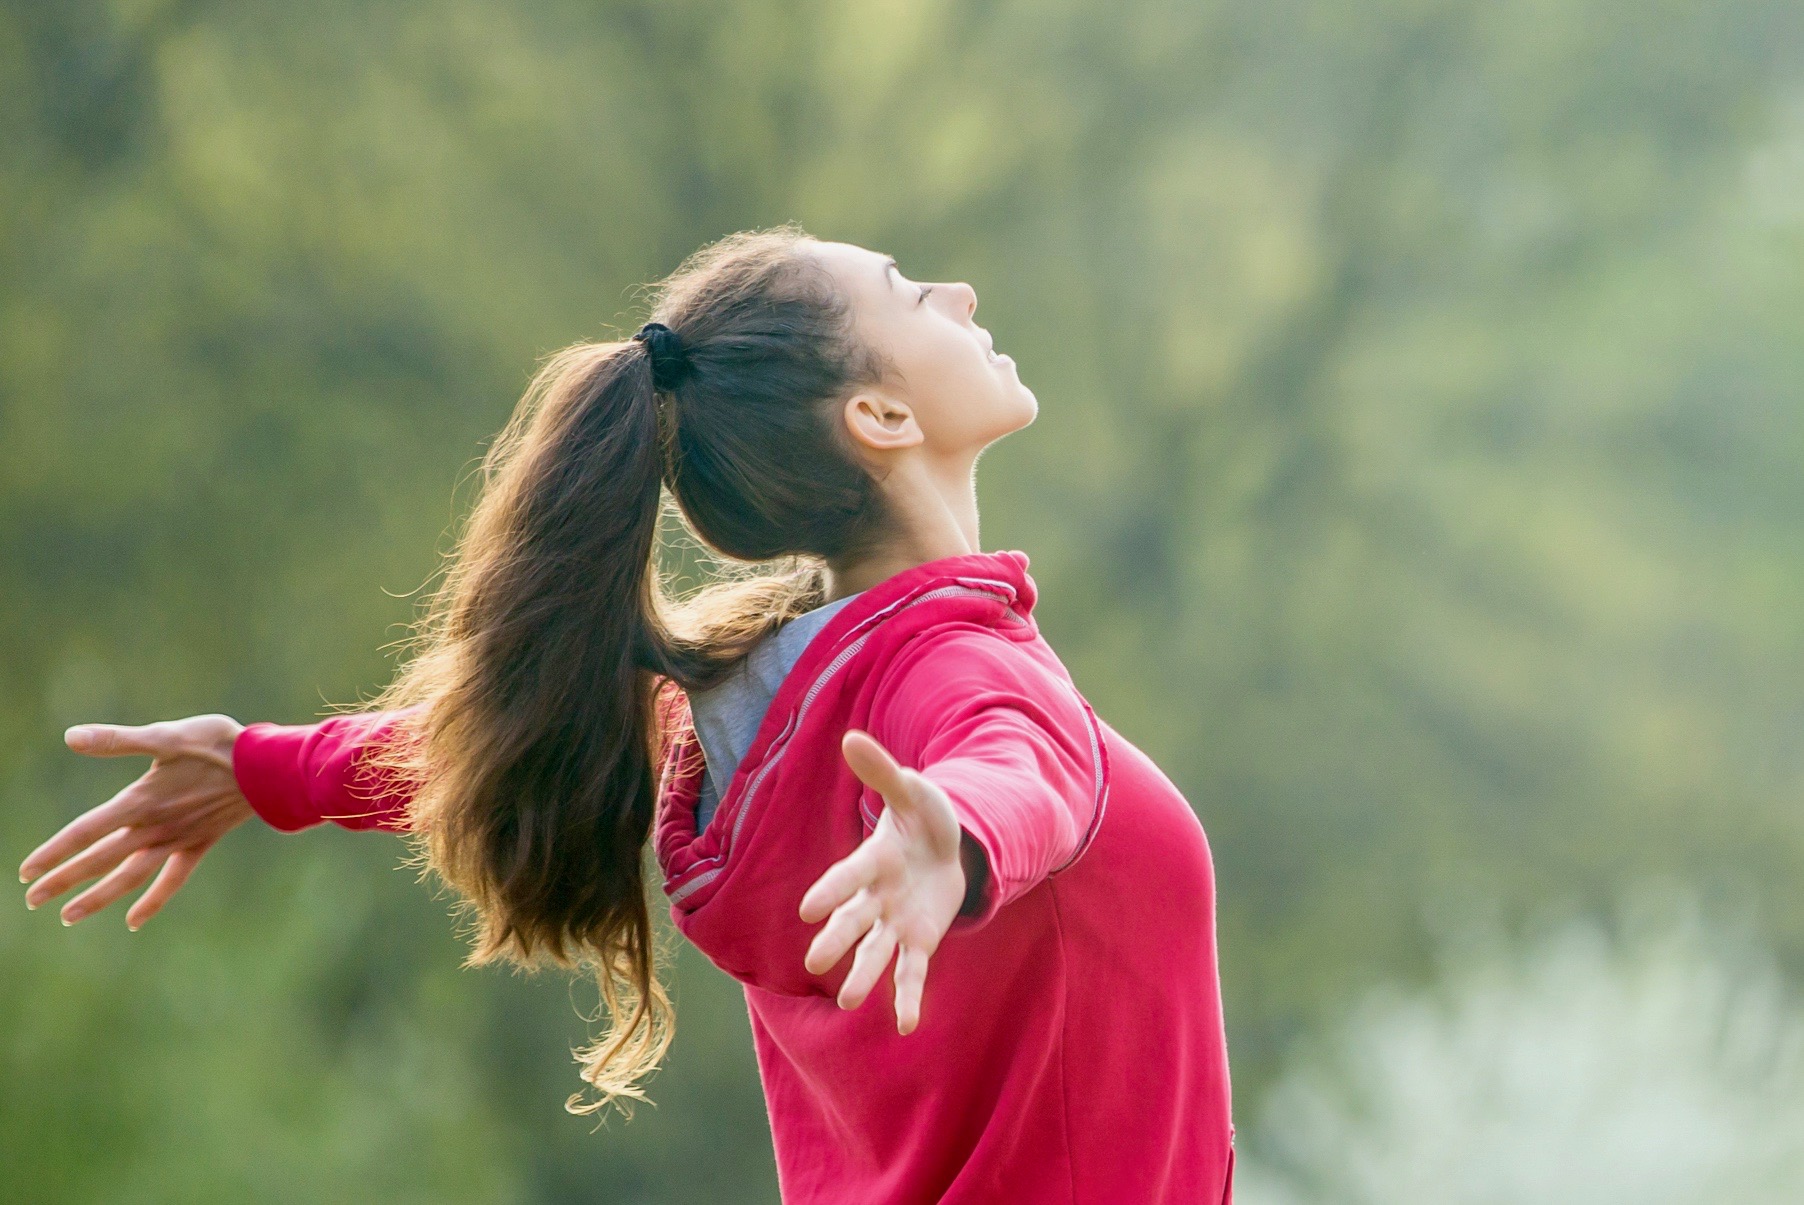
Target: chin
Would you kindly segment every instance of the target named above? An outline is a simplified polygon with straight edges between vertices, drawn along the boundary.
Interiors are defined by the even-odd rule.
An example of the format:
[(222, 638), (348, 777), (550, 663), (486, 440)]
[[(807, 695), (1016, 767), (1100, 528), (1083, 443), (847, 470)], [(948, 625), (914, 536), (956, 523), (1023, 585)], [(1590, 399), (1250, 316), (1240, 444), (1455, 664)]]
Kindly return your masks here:
[(1019, 426), (1024, 427), (1031, 424), (1037, 416), (1038, 410), (1038, 403), (1036, 395), (1026, 385), (1021, 385), (1018, 390), (1018, 394), (1022, 415)]

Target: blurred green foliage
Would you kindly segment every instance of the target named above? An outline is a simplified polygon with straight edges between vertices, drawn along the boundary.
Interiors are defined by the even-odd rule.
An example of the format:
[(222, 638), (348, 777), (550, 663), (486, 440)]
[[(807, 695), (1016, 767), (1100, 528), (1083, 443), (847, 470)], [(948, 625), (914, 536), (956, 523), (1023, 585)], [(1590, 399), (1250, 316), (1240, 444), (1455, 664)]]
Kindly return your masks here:
[[(469, 497), (470, 471), (545, 351), (635, 323), (641, 286), (712, 236), (787, 220), (897, 254), (910, 276), (974, 282), (985, 322), (1042, 399), (1040, 421), (984, 457), (985, 546), (1030, 552), (1044, 629), (1102, 715), (1156, 758), (1200, 810), (1218, 858), (1223, 973), (1240, 1112), (1256, 1107), (1285, 1051), (1375, 984), (1431, 978), (1431, 933), (1449, 912), (1585, 912), (1650, 875), (1751, 901), (1791, 974), (1803, 972), (1804, 578), (1804, 11), (1790, 1), (1161, 0), (868, 3), (607, 2), (214, 4), (176, 0), (0, 1), (0, 601), (0, 834), (16, 858), (142, 768), (85, 762), (60, 747), (64, 725), (213, 712), (298, 722), (372, 692), (394, 668), (384, 655)], [(443, 900), (399, 870), (392, 837), (246, 830), (227, 841), (157, 921), (128, 937), (120, 908), (65, 932), (50, 910), (0, 909), (0, 1163), (17, 1198), (41, 1201), (746, 1201), (775, 1198), (768, 1141), (742, 1007), (731, 984), (696, 957), (678, 957), (679, 1039), (649, 1108), (600, 1130), (562, 1112), (593, 992), (551, 978), (462, 971)]]
[(1257, 1118), (1240, 1118), (1258, 1139), (1259, 1154), (1236, 1162), (1235, 1195), (1238, 1205), (1389, 1205), (1393, 1202), (1581, 1202), (1591, 1205), (1716, 1201), (1747, 1205), (1793, 1205), (1804, 1197), (1804, 1013), (1757, 936), (1726, 909), (1712, 916), (1671, 884), (1628, 892), (1606, 927), (1589, 918), (1567, 918), (1526, 941), (1471, 926), (1448, 945), (1436, 984), (1417, 991), (1377, 990), (1337, 1025), (1296, 1045)]

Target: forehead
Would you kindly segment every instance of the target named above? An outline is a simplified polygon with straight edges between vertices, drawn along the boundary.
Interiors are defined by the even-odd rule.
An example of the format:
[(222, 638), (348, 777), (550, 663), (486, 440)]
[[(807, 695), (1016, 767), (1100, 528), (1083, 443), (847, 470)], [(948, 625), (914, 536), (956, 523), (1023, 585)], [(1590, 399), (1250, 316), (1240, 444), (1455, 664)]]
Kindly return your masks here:
[(814, 244), (813, 251), (831, 272), (842, 289), (851, 295), (867, 297), (889, 291), (892, 285), (885, 266), (890, 259), (888, 255), (849, 243), (821, 241)]

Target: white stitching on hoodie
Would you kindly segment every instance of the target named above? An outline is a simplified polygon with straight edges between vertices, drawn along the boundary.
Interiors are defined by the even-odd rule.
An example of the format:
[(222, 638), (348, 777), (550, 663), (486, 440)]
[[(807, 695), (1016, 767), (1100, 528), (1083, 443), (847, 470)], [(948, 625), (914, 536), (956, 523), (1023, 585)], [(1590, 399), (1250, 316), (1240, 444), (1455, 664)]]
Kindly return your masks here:
[[(902, 609), (930, 599), (960, 592), (999, 595), (1010, 604), (1017, 595), (1013, 585), (991, 579), (958, 577), (955, 584), (937, 587), (897, 601), (866, 617), (858, 626), (865, 629), (854, 642), (841, 650), (810, 686), (801, 703), (791, 714), (782, 732), (773, 741), (773, 748), (737, 802), (737, 814), (721, 851), (711, 858), (698, 861), (694, 866), (715, 865), (696, 875), (668, 895), (672, 905), (677, 904), (724, 871), (758, 787), (785, 750), (807, 709), (833, 675), (868, 641), (877, 622)], [(1007, 613), (1017, 622), (1025, 622), (1010, 608)]]

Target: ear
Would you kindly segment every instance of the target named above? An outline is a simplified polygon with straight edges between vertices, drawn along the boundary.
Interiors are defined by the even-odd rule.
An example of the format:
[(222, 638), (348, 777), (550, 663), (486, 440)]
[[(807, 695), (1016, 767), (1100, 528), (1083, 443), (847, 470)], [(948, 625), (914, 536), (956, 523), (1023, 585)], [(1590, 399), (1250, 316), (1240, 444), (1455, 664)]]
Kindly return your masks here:
[(846, 400), (842, 413), (849, 433), (858, 446), (873, 451), (893, 451), (924, 443), (925, 436), (912, 411), (906, 404), (875, 390), (859, 391)]

